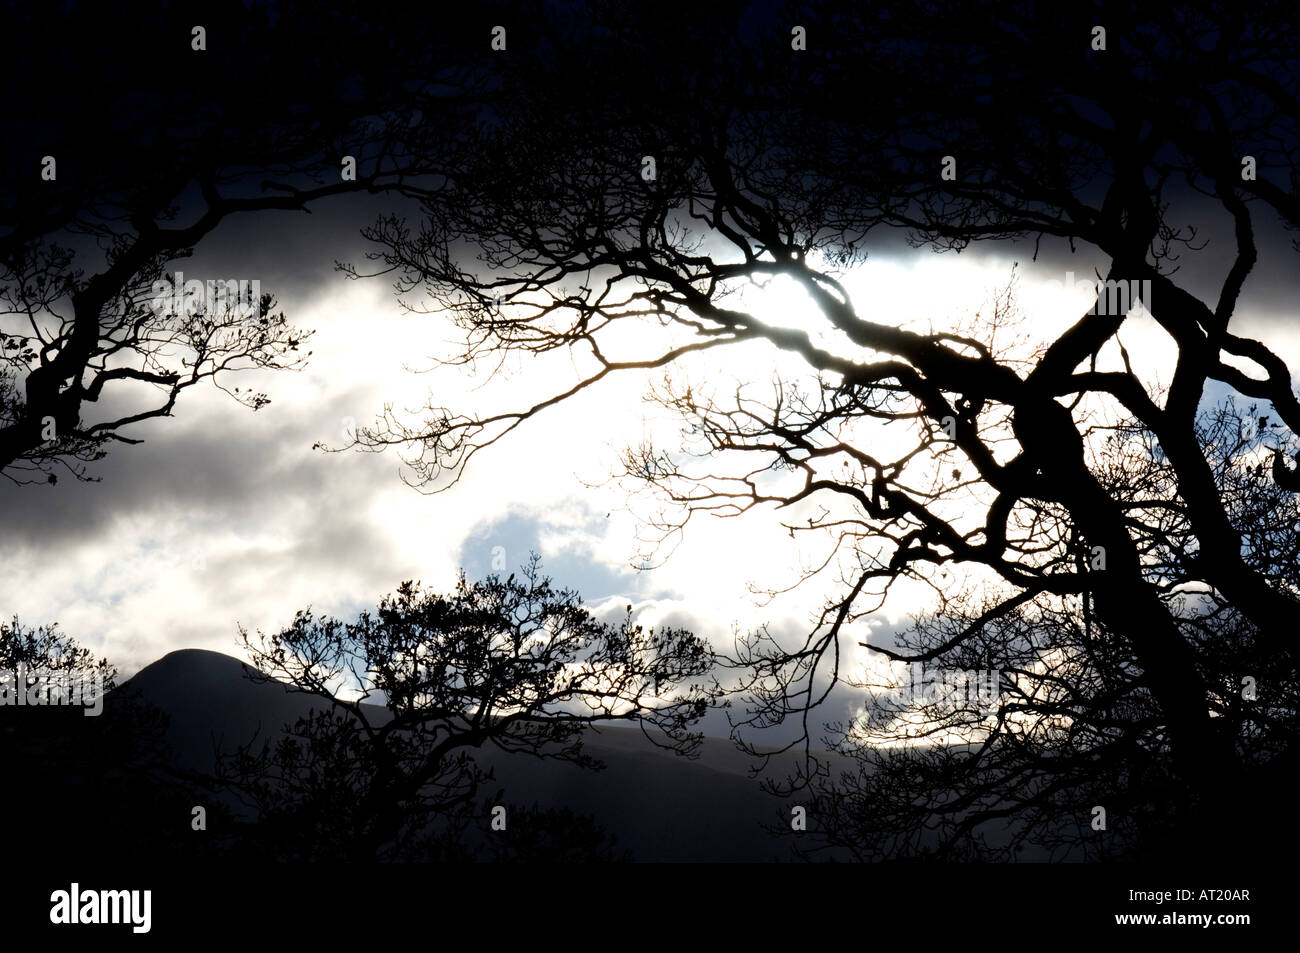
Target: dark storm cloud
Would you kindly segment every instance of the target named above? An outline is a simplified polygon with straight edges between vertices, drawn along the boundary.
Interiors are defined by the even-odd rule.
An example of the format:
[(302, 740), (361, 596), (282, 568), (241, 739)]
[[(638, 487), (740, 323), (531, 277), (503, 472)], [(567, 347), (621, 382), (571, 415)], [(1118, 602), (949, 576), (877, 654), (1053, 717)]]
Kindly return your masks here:
[(262, 493), (294, 493), (317, 488), (322, 479), (315, 466), (301, 464), (304, 436), (267, 423), (265, 410), (257, 415), (231, 402), (229, 417), (210, 415), (200, 423), (188, 418), (150, 422), (133, 432), (146, 441), (137, 447), (117, 446), (90, 470), (99, 482), (78, 482), (66, 477), (55, 486), (0, 486), (0, 520), (6, 528), (5, 547), (26, 542), (46, 548), (66, 542), (79, 543), (109, 528), (113, 521), (134, 519), (142, 515), (165, 516), (178, 511), (208, 510), (219, 513), (243, 506), (266, 504), (256, 496)]
[(401, 199), (391, 196), (345, 195), (318, 201), (310, 213), (283, 211), (261, 212), (227, 217), (190, 258), (178, 260), (167, 269), (169, 275), (179, 269), (189, 278), (236, 278), (261, 281), (261, 291), (273, 294), (292, 322), (322, 299), (345, 289), (348, 279), (334, 267), (336, 260), (354, 264), (365, 273), (369, 264), (362, 255), (372, 247), (359, 233), (380, 214), (398, 210), (410, 211)]

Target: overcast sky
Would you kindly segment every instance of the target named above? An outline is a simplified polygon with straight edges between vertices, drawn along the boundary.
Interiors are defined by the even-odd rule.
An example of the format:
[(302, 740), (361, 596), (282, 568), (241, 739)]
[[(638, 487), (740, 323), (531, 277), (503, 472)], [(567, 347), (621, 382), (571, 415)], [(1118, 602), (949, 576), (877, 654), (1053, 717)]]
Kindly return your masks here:
[[(513, 363), (493, 381), (453, 368), (427, 369), (454, 344), (455, 330), (443, 316), (405, 314), (385, 280), (348, 281), (332, 267), (335, 258), (361, 262), (358, 228), (374, 216), (374, 204), (343, 199), (308, 216), (276, 213), (227, 222), (181, 269), (187, 277), (258, 279), (296, 324), (316, 329), (309, 366), (300, 373), (246, 374), (227, 383), (268, 391), (273, 403), (254, 414), (210, 386), (185, 392), (172, 419), (150, 421), (131, 432), (145, 443), (116, 449), (92, 470), (101, 482), (19, 487), (0, 485), (0, 564), (4, 610), (30, 625), (57, 621), (68, 634), (110, 658), (126, 676), (177, 647), (200, 647), (237, 655), (237, 626), (277, 630), (308, 604), (320, 612), (350, 617), (408, 578), (448, 590), (461, 567), (476, 578), (489, 571), (495, 546), (514, 570), (538, 549), (547, 572), (611, 618), (630, 602), (643, 623), (686, 625), (726, 649), (734, 631), (766, 622), (777, 633), (802, 633), (836, 582), (832, 574), (768, 605), (751, 595), (749, 586), (781, 586), (823, 550), (790, 538), (771, 509), (732, 520), (693, 520), (683, 541), (656, 569), (636, 570), (653, 500), (630, 497), (617, 483), (589, 489), (616, 474), (620, 447), (649, 438), (672, 446), (679, 425), (642, 400), (650, 378), (630, 374), (542, 414), (475, 459), (463, 482), (442, 495), (423, 495), (401, 484), (396, 454), (320, 453), (314, 442), (341, 443), (345, 417), (367, 423), (389, 402), (415, 408), (434, 393), (438, 404), (471, 410), (517, 402), (522, 394), (543, 394), (575, 372), (565, 356)], [(1046, 284), (1106, 268), (1103, 259), (1045, 246), (1037, 265), (1028, 262), (1033, 249), (991, 245), (958, 255), (894, 247), (875, 254), (846, 281), (859, 311), (876, 320), (943, 327), (981, 308), (1021, 261), (1021, 301), (1032, 333), (1049, 337), (1080, 315), (1079, 300)], [(1265, 241), (1237, 331), (1264, 337), (1290, 361), (1300, 359), (1285, 294), (1292, 253), (1285, 235)], [(759, 382), (799, 367), (764, 344), (688, 369), (716, 383), (728, 375)], [(1170, 344), (1150, 321), (1135, 315), (1121, 337), (1155, 380)], [(798, 322), (807, 302), (784, 286), (749, 293), (744, 303), (770, 320)], [(902, 590), (872, 627), (886, 633), (925, 601), (920, 591)], [(1178, 277), (1203, 295), (1216, 286), (1212, 268)]]

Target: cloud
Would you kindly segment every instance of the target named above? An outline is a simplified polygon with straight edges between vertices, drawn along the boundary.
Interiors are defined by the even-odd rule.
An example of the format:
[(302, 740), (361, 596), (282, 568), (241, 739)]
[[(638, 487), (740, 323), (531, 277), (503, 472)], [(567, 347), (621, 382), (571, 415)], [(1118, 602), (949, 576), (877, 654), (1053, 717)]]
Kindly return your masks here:
[[(655, 374), (625, 374), (537, 416), (476, 457), (460, 485), (428, 497), (400, 484), (397, 454), (320, 453), (313, 442), (341, 443), (345, 417), (366, 424), (390, 401), (399, 411), (429, 402), (469, 411), (497, 409), (551, 394), (576, 378), (575, 358), (563, 353), (514, 360), (492, 381), (454, 367), (409, 374), (448, 352), (456, 333), (443, 316), (405, 314), (383, 281), (346, 282), (329, 264), (333, 258), (361, 259), (355, 228), (373, 218), (375, 205), (342, 200), (309, 217), (271, 214), (233, 220), (181, 266), (191, 276), (258, 278), (297, 323), (317, 329), (310, 364), (300, 373), (248, 372), (230, 383), (270, 392), (272, 404), (254, 414), (209, 386), (183, 394), (174, 417), (145, 423), (132, 432), (146, 443), (117, 449), (93, 469), (103, 482), (0, 489), (0, 610), (36, 622), (54, 621), (131, 672), (174, 647), (194, 646), (234, 652), (236, 623), (268, 629), (286, 625), (300, 607), (353, 615), (408, 578), (450, 589), (460, 567), (476, 578), (492, 570), (496, 546), (512, 571), (537, 549), (548, 574), (602, 608), (628, 604), (653, 624), (682, 624), (718, 640), (765, 623), (800, 636), (842, 586), (834, 569), (768, 602), (750, 588), (782, 588), (824, 557), (829, 539), (790, 534), (781, 521), (798, 525), (817, 503), (776, 513), (767, 506), (733, 519), (694, 518), (683, 538), (644, 570), (649, 521), (663, 503), (652, 496), (630, 498), (616, 479), (619, 449), (646, 440), (671, 448), (681, 439), (681, 422), (642, 400)], [(999, 245), (981, 255), (879, 254), (844, 279), (861, 313), (876, 320), (940, 328), (973, 311), (1008, 279), (1012, 257), (1023, 263), (1023, 302), (1035, 335), (1051, 336), (1078, 318), (1073, 304), (1045, 289), (1044, 281), (1088, 273), (1092, 259), (1048, 249), (1035, 266), (1023, 246)], [(686, 362), (681, 374), (724, 390), (732, 379), (768, 380), (773, 372), (798, 373), (798, 359), (763, 345)], [(1250, 307), (1241, 321), (1279, 336), (1276, 315), (1285, 313), (1283, 242), (1270, 234)], [(778, 282), (744, 300), (768, 320), (798, 323), (805, 299)], [(879, 618), (891, 626), (928, 602), (924, 588), (900, 586)], [(1165, 334), (1138, 316), (1124, 338), (1133, 355), (1154, 355)]]

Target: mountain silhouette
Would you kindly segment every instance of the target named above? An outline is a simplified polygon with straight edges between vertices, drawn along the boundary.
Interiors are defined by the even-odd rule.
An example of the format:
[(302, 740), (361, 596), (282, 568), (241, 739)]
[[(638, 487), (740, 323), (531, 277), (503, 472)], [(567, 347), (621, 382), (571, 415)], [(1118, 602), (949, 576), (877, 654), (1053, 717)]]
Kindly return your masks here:
[[(765, 830), (791, 817), (790, 807), (763, 791), (747, 770), (752, 761), (725, 739), (706, 738), (699, 759), (689, 760), (654, 746), (635, 725), (612, 725), (589, 731), (583, 747), (607, 766), (597, 772), (559, 761), (513, 756), (493, 749), (477, 752), (478, 763), (494, 772), (495, 782), (485, 785), (484, 794), (503, 787), (507, 803), (569, 810), (588, 816), (617, 838), (617, 846), (639, 862), (740, 862), (791, 859), (795, 834), (776, 836)], [(257, 683), (248, 678), (249, 667), (235, 658), (207, 650), (187, 649), (170, 652), (126, 681), (121, 687), (161, 710), (169, 719), (166, 736), (176, 767), (210, 773), (219, 751), (228, 751), (238, 744), (277, 738), (282, 728), (313, 708), (313, 698), (274, 681)], [(370, 706), (375, 723), (383, 723), (388, 713), (382, 706)]]

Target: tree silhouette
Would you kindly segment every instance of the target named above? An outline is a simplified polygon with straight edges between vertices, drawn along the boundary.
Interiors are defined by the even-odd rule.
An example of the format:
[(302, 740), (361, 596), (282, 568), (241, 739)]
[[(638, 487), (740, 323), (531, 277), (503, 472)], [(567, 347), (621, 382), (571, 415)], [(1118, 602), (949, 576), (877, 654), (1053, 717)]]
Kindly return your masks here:
[[(5, 785), (0, 796), (0, 813), (10, 820), (8, 836), (12, 850), (34, 861), (82, 856), (129, 841), (135, 856), (208, 856), (208, 844), (190, 831), (191, 805), (208, 801), (194, 796), (207, 780), (173, 768), (164, 738), (167, 718), (124, 686), (118, 686), (116, 669), (52, 625), (27, 627), (16, 618), (0, 625), (0, 679), (8, 701), (0, 706), (0, 754), (19, 783)], [(15, 689), (28, 692), (27, 704), (16, 704), (11, 694)]]
[[(1204, 419), (1211, 387), (1268, 404), (1288, 445), (1300, 424), (1300, 408), (1285, 361), (1234, 321), (1266, 225), (1300, 226), (1293, 167), (1299, 99), (1287, 63), (1298, 43), (1275, 4), (1262, 12), (1212, 5), (1175, 16), (1135, 6), (1025, 12), (1002, 31), (994, 6), (846, 12), (804, 3), (757, 26), (758, 44), (705, 18), (670, 34), (628, 8), (613, 15), (643, 58), (691, 65), (594, 90), (577, 104), (522, 56), (502, 74), (506, 92), (451, 189), (426, 196), (418, 229), (397, 216), (382, 217), (365, 233), (400, 291), (427, 290), (464, 331), (464, 362), (516, 352), (571, 351), (580, 374), (541, 401), (489, 415), (431, 404), (423, 420), (385, 414), (356, 438), (361, 449), (406, 448), (411, 482), (436, 489), (455, 481), (477, 452), (550, 407), (623, 371), (672, 367), (687, 355), (762, 342), (803, 360), (805, 376), (723, 394), (668, 378), (657, 398), (683, 415), (696, 442), (680, 448), (629, 447), (626, 469), (676, 508), (660, 528), (673, 537), (694, 513), (732, 516), (765, 506), (800, 512), (789, 533), (822, 540), (825, 571), (842, 571), (844, 586), (801, 645), (781, 645), (760, 631), (738, 650), (753, 705), (743, 728), (798, 718), (808, 743), (810, 714), (840, 678), (841, 644), (903, 578), (932, 587), (939, 614), (919, 623), (900, 649), (870, 645), (888, 659), (1009, 664), (1028, 681), (1002, 684), (1021, 708), (976, 723), (974, 746), (933, 748), (942, 771), (903, 758), (862, 796), (859, 818), (888, 794), (901, 831), (961, 782), (973, 789), (947, 815), (1034, 818), (1036, 809), (1086, 818), (1096, 791), (1087, 783), (1091, 757), (1111, 765), (1109, 793), (1138, 784), (1148, 809), (1120, 812), (1134, 823), (1160, 815), (1196, 836), (1200, 850), (1232, 849), (1235, 818), (1253, 803), (1242, 773), (1264, 780), (1294, 733), (1296, 587), (1284, 560), (1262, 558), (1260, 545), (1292, 546), (1257, 526), (1258, 507), (1241, 496), (1268, 486), (1272, 517), (1295, 523), (1287, 481), (1215, 442), (1241, 418)], [(990, 326), (912, 331), (849, 294), (843, 277), (880, 237), (902, 231), (917, 245), (960, 251), (974, 241), (1020, 238), (1090, 249), (1111, 262), (1085, 312), (1062, 332), (1019, 349), (999, 345)], [(1119, 336), (1138, 302), (1178, 348), (1160, 393), (1134, 371)], [(1195, 203), (1210, 203), (1228, 229), (1222, 281), (1208, 297), (1179, 267), (1180, 259), (1206, 255), (1189, 220)], [(733, 292), (778, 278), (796, 285), (809, 301), (798, 323), (774, 325), (739, 306)], [(630, 51), (595, 45), (581, 68), (601, 72)], [(1241, 705), (1239, 674), (1266, 685), (1268, 706)], [(791, 56), (788, 23), (803, 23), (818, 42)], [(949, 567), (974, 572), (980, 588), (955, 594)], [(1013, 288), (995, 306), (995, 320), (1011, 320)], [(877, 449), (882, 426), (906, 447)], [(1017, 795), (1027, 757), (1037, 781)]]
[[(270, 636), (240, 631), (260, 679), (278, 678), (322, 703), (274, 741), (246, 744), (224, 761), (218, 776), (255, 812), (249, 836), (262, 849), (291, 859), (447, 859), (474, 852), (533, 859), (561, 859), (569, 850), (590, 857), (613, 857), (602, 834), (567, 812), (525, 810), (509, 824), (511, 847), (466, 837), (467, 828), (485, 829), (488, 807), (477, 796), (491, 776), (472, 755), (479, 747), (598, 768), (601, 764), (583, 751), (584, 736), (593, 726), (616, 721), (637, 722), (653, 743), (690, 757), (698, 748), (701, 735), (688, 730), (705, 712), (713, 692), (711, 651), (701, 639), (681, 629), (646, 630), (627, 617), (618, 625), (597, 620), (571, 590), (554, 588), (534, 557), (521, 574), (469, 582), (463, 575), (454, 594), (438, 595), (408, 582), (352, 624), (300, 610), (290, 628)], [(564, 831), (584, 833), (566, 847)], [(376, 694), (383, 706), (366, 702)]]
[(37, 674), (66, 679), (70, 683), (82, 684), (99, 683), (108, 691), (115, 685), (116, 671), (105, 658), (96, 659), (91, 651), (58, 631), (57, 625), (48, 625), (32, 628), (22, 625), (16, 616), (9, 622), (0, 622), (0, 671), (13, 672), (22, 666)]
[[(434, 26), (424, 18), (395, 13), (378, 25), (369, 6), (345, 1), (325, 17), (281, 18), (276, 8), (217, 3), (198, 15), (163, 4), (129, 19), (90, 4), (11, 10), (6, 25), (22, 38), (3, 65), (9, 86), (30, 90), (6, 117), (5, 140), (22, 145), (6, 152), (0, 189), (0, 473), (17, 483), (55, 482), (60, 472), (85, 479), (87, 463), (100, 459), (114, 443), (134, 443), (133, 424), (171, 415), (183, 390), (210, 380), (239, 402), (257, 410), (269, 397), (228, 380), (242, 368), (300, 368), (309, 354), (309, 332), (294, 327), (274, 308), (272, 295), (235, 303), (212, 287), (177, 307), (165, 282), (198, 245), (231, 218), (272, 210), (308, 211), (323, 199), (348, 193), (401, 191), (409, 157), (404, 140), (418, 120), (455, 130), (477, 106), (485, 79), (468, 62), (453, 16)], [(75, 62), (97, 81), (86, 96), (67, 97), (57, 84), (32, 83), (53, 62)], [(412, 89), (436, 88), (421, 100), (423, 113), (411, 113)], [(355, 177), (344, 177), (343, 157), (355, 159)], [(421, 169), (427, 176), (432, 152), (424, 148)]]
[[(857, 682), (872, 693), (862, 718), (836, 727), (838, 751), (857, 762), (858, 770), (809, 778), (821, 841), (868, 859), (904, 856), (1014, 859), (1027, 844), (1043, 847), (1064, 858), (1203, 856), (1204, 845), (1178, 842), (1204, 815), (1193, 811), (1167, 756), (1166, 722), (1143, 677), (1131, 631), (1113, 627), (1097, 616), (1090, 594), (1059, 596), (995, 613), (987, 594), (968, 587), (941, 593), (935, 611), (917, 615), (891, 659), (919, 659), (950, 672), (986, 671), (997, 679), (998, 696), (985, 706), (967, 693), (894, 693), (881, 677)], [(1171, 618), (1197, 648), (1198, 668), (1217, 729), (1232, 741), (1240, 759), (1238, 813), (1213, 819), (1223, 838), (1241, 852), (1279, 835), (1271, 828), (1284, 808), (1284, 774), (1291, 762), (1297, 696), (1285, 663), (1259, 650), (1249, 623), (1222, 594), (1202, 588), (1186, 567), (1198, 543), (1170, 485), (1177, 477), (1148, 431), (1125, 425), (1107, 434), (1096, 471), (1109, 493), (1135, 514), (1132, 529)], [(1201, 415), (1197, 428), (1250, 563), (1288, 587), (1295, 585), (1300, 542), (1295, 495), (1274, 485), (1261, 459), (1259, 438), (1242, 436), (1240, 410), (1227, 405)], [(1092, 828), (1095, 806), (1106, 810), (1106, 830)]]

